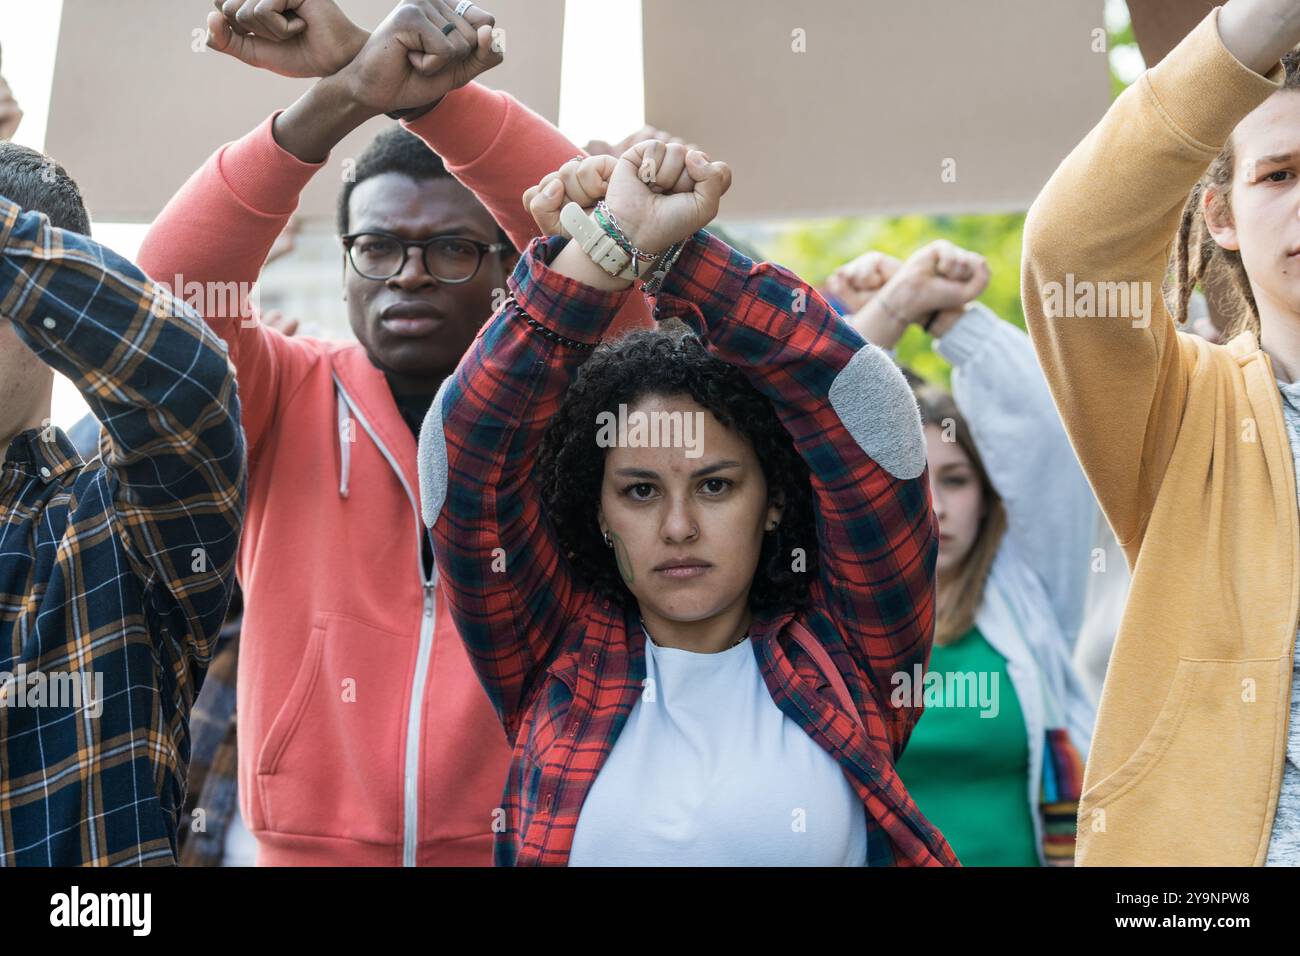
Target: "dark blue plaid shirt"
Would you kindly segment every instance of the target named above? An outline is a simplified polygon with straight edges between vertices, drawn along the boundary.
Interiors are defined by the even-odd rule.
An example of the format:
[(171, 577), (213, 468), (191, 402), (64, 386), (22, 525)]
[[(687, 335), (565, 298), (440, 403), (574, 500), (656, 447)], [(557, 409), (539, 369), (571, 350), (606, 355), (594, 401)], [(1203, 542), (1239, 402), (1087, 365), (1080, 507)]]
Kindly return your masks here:
[(0, 198), (0, 348), (21, 348), (11, 330), (44, 362), (73, 380), (103, 425), (101, 458), (85, 465), (63, 432), (51, 426), (24, 431), (11, 442), (0, 467), (0, 865), (128, 865), (173, 863), (189, 753), (188, 715), (216, 643), (234, 584), (234, 564), (245, 501), (245, 456), (234, 375), (223, 345), (194, 311), (164, 295), (136, 267), (85, 237), (66, 232)]

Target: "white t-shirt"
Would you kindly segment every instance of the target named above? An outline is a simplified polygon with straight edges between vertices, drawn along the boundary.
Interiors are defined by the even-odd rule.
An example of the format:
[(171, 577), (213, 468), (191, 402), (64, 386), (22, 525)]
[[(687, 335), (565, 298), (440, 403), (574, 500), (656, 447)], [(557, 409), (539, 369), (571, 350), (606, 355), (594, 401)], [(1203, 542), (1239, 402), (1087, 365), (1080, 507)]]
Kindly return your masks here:
[(775, 705), (764, 681), (750, 640), (720, 653), (698, 653), (646, 643), (647, 683), (585, 800), (577, 824), (569, 860), (571, 866), (864, 866), (867, 858), (865, 810), (838, 763)]

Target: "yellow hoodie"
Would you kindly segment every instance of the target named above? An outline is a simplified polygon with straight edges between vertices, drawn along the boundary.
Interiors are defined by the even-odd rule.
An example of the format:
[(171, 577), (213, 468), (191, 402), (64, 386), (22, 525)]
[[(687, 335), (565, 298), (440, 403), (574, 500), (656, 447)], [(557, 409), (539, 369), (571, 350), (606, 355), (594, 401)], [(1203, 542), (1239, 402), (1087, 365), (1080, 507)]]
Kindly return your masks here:
[(1293, 648), (1300, 611), (1300, 528), (1293, 461), (1272, 366), (1253, 336), (1245, 333), (1222, 347), (1176, 330), (1159, 294), (1184, 200), (1241, 119), (1280, 86), (1281, 66), (1263, 78), (1234, 59), (1219, 39), (1216, 8), (1176, 49), (1129, 88), (1058, 169), (1033, 205), (1026, 224), (1022, 291), (1030, 334), (1072, 443), (1133, 570), (1132, 587), (1105, 682), (1080, 804), (1077, 861), (1080, 865), (1261, 865), (1265, 860), (1285, 757)]

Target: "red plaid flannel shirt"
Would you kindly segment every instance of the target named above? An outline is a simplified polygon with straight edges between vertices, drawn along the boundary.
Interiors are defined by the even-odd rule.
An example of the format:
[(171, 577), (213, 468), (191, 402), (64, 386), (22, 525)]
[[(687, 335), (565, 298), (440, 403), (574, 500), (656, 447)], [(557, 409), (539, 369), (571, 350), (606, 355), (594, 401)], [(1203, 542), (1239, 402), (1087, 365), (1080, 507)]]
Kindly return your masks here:
[[(448, 468), (446, 495), (432, 519), (437, 561), (461, 636), (515, 749), (504, 798), (504, 829), (496, 835), (496, 862), (503, 865), (565, 864), (583, 802), (642, 690), (646, 659), (636, 611), (601, 598), (576, 578), (559, 548), (531, 471), (544, 430), (589, 351), (565, 343), (559, 337), (595, 346), (629, 293), (602, 293), (547, 268), (564, 240), (535, 240), (510, 280), (513, 297), (485, 326), (440, 395)], [(829, 403), (830, 384), (866, 343), (808, 286), (783, 268), (749, 260), (703, 230), (690, 240), (657, 298), (656, 318), (680, 315), (720, 358), (740, 368), (772, 402), (810, 468), (818, 516), (819, 575), (812, 587), (812, 605), (796, 614), (823, 643), (847, 683), (865, 727), (839, 707), (825, 677), (785, 632), (796, 611), (754, 617), (750, 635), (766, 683), (777, 706), (837, 760), (865, 806), (871, 865), (959, 865), (950, 847), (912, 802), (893, 767), (922, 709), (889, 703), (890, 676), (927, 661), (932, 640), (937, 542), (926, 473), (909, 480), (896, 478), (863, 451)], [(504, 552), (506, 573), (492, 569)]]

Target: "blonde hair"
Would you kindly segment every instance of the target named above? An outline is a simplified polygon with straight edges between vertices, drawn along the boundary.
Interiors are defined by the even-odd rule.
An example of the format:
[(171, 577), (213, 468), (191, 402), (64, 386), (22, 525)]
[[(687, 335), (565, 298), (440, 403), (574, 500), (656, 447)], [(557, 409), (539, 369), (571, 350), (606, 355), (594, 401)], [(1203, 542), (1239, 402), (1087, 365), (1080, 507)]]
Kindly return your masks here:
[(966, 455), (979, 480), (983, 496), (984, 511), (974, 542), (955, 573), (938, 583), (935, 641), (940, 645), (952, 643), (971, 629), (983, 598), (989, 572), (1006, 529), (1006, 513), (1001, 497), (993, 487), (966, 422), (950, 394), (934, 386), (922, 384), (914, 388), (924, 425), (953, 430), (956, 443)]

